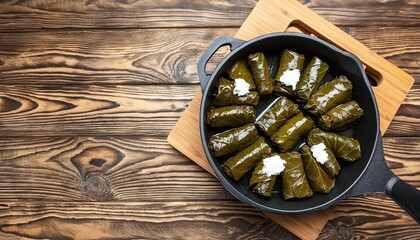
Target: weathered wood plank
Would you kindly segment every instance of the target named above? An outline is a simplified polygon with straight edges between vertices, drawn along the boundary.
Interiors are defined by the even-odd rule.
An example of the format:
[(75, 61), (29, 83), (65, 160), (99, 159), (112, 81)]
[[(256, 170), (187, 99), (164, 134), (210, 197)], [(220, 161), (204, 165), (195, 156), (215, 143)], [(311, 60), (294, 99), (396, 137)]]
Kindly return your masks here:
[(47, 137), (43, 138), (0, 138), (0, 201), (9, 200), (24, 201), (28, 200), (91, 201), (149, 201), (153, 200), (172, 201), (208, 201), (212, 199), (226, 200), (233, 199), (224, 189), (215, 178), (187, 159), (167, 143), (165, 137), (110, 137), (98, 138), (88, 137), (60, 138)]
[[(0, 84), (38, 84), (43, 83), (58, 84), (173, 84), (198, 83), (196, 65), (200, 56), (212, 41), (218, 37), (233, 35), (236, 29), (184, 29), (172, 29), (116, 30), (64, 31), (32, 32), (23, 32), (4, 34), (0, 34)], [(214, 60), (220, 61), (221, 57)]]
[(78, 85), (44, 85), (42, 86), (0, 86), (0, 136), (69, 136), (92, 135), (144, 135), (142, 136), (153, 135), (167, 136), (169, 132), (178, 119), (188, 103), (197, 92), (199, 87), (194, 85), (176, 86), (167, 85), (163, 86), (116, 86), (112, 85), (100, 86)]
[[(168, 27), (211, 27), (232, 26), (239, 27), (246, 18), (258, 1), (254, 0), (241, 0), (221, 1), (217, 0), (195, 1), (179, 0), (162, 3), (150, 0), (136, 1), (90, 1), (86, 0), (70, 1), (63, 0), (51, 2), (28, 0), (21, 1), (11, 0), (2, 3), (0, 7), (0, 30), (14, 31), (24, 29), (67, 28), (145, 28)], [(417, 10), (420, 6), (419, 2), (414, 0), (405, 0), (397, 1), (387, 0), (383, 1), (373, 0), (362, 1), (356, 0), (349, 0), (344, 2), (339, 0), (298, 0), (336, 25), (359, 26), (371, 25), (380, 26), (420, 26), (420, 16)]]
[(203, 203), (198, 201), (188, 202), (164, 202), (156, 201), (129, 203), (41, 203), (28, 203), (22, 204), (10, 203), (0, 204), (0, 239), (17, 239), (17, 237), (35, 239), (224, 239), (228, 238), (237, 239), (299, 239), (257, 210), (247, 206), (235, 200), (236, 201), (215, 201)]
[[(43, 138), (0, 138), (0, 201), (23, 201), (32, 200), (55, 201), (134, 201), (147, 202), (152, 199), (158, 201), (198, 201), (229, 200), (233, 199), (215, 178), (187, 159), (169, 145), (164, 137), (105, 137), (101, 138), (87, 137), (78, 137), (60, 138), (47, 137)], [(386, 158), (390, 166), (399, 177), (420, 188), (420, 181), (417, 176), (420, 172), (420, 137), (411, 139), (412, 144), (406, 144), (407, 138), (385, 138), (385, 148)], [(407, 152), (413, 153), (407, 156)]]
[[(218, 37), (235, 35), (237, 28), (205, 29), (194, 29), (183, 28), (179, 29), (108, 30), (71, 31), (23, 32), (0, 34), (0, 84), (105, 84), (198, 84), (196, 65), (202, 53)], [(411, 74), (420, 74), (418, 68), (420, 56), (420, 32), (417, 28), (371, 27), (346, 27), (344, 30), (387, 59)], [(209, 69), (213, 69), (224, 55), (217, 53), (209, 65)]]
[(320, 234), (318, 239), (322, 240), (337, 239), (420, 239), (420, 228), (418, 224), (394, 202), (388, 197), (382, 193), (377, 193), (372, 195), (363, 197), (354, 197), (341, 201), (338, 205), (333, 217), (326, 225)]

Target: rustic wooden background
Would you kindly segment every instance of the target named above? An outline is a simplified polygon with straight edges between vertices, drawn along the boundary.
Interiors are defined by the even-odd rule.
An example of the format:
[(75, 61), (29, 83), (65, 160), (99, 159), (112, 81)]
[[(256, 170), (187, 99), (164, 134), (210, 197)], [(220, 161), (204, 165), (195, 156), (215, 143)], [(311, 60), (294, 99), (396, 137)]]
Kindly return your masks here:
[[(142, 0), (119, 0), (109, 1), (95, 0), (63, 1), (10, 0), (0, 2), (0, 239), (48, 238), (53, 239), (118, 239), (137, 238), (160, 239), (296, 239), (294, 235), (270, 220), (260, 212), (244, 205), (228, 194), (216, 179), (175, 150), (166, 141), (167, 135), (189, 102), (199, 89), (196, 68), (197, 60), (206, 47), (219, 36), (233, 36), (258, 0), (203, 0), (199, 1), (179, 0), (164, 1)], [(417, 79), (384, 138), (385, 152), (389, 165), (400, 178), (420, 188), (420, 2), (416, 0), (299, 0)], [(367, 238), (420, 239), (420, 227), (402, 210), (384, 194), (378, 194), (348, 199), (338, 204), (335, 214), (320, 234), (319, 239), (362, 239)], [(215, 57), (213, 65), (221, 58)]]

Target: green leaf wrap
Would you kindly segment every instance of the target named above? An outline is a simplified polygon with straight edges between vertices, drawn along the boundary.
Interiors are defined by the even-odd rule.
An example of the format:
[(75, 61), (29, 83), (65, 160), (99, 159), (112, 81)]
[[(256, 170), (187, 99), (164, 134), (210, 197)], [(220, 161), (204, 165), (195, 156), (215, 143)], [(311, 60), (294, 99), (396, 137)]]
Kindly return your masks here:
[(316, 116), (322, 115), (331, 109), (338, 105), (346, 102), (351, 101), (352, 95), (352, 85), (350, 81), (344, 76), (340, 76), (332, 81), (327, 83), (323, 86), (313, 95), (309, 98), (304, 108), (305, 109)]
[(271, 139), (277, 146), (281, 152), (286, 152), (289, 150), (304, 137), (304, 135), (310, 131), (313, 128), (314, 124), (313, 120), (309, 116), (305, 116), (301, 113), (298, 114), (291, 118), (282, 126), (279, 129), (274, 135), (272, 135)]
[(271, 136), (290, 118), (298, 113), (299, 113), (299, 106), (290, 100), (283, 96), (279, 99), (278, 99), (276, 103), (257, 120), (256, 124), (259, 129), (264, 132), (267, 136)]
[(320, 59), (314, 56), (311, 60), (308, 65), (303, 72), (295, 90), (295, 95), (299, 98), (305, 101), (316, 91), (321, 84), (323, 79), (329, 68), (328, 64), (327, 64)]
[(355, 161), (361, 157), (361, 148), (359, 142), (355, 139), (349, 137), (338, 135), (334, 133), (329, 132), (325, 132), (319, 129), (314, 129), (309, 132), (309, 134), (307, 139), (307, 143), (311, 146), (321, 143), (325, 144), (327, 148), (331, 149), (335, 156), (346, 161)]
[(352, 124), (363, 115), (363, 111), (360, 107), (356, 101), (350, 101), (350, 102), (338, 105), (319, 117), (318, 122), (321, 128), (328, 131), (329, 130), (336, 131), (345, 129), (351, 127)]
[(254, 167), (256, 163), (264, 157), (271, 154), (271, 149), (269, 145), (265, 141), (264, 137), (259, 137), (256, 142), (252, 144), (246, 148), (240, 151), (239, 153), (232, 157), (222, 164), (222, 166), (226, 174), (228, 175), (236, 181), (237, 181), (247, 172)]
[(254, 122), (256, 118), (255, 113), (255, 108), (252, 106), (224, 106), (226, 107), (214, 108), (210, 110), (207, 116), (207, 122), (210, 126), (214, 128), (231, 127), (236, 127), (241, 126), (245, 124)]
[(248, 66), (253, 74), (253, 77), (258, 91), (261, 96), (265, 96), (273, 93), (273, 81), (270, 74), (267, 61), (263, 53), (259, 52), (254, 54), (249, 55), (247, 60)]
[(254, 124), (249, 124), (217, 134), (213, 136), (209, 139), (209, 147), (213, 152), (216, 157), (227, 155), (237, 151), (250, 145), (256, 141), (259, 136), (256, 128)]

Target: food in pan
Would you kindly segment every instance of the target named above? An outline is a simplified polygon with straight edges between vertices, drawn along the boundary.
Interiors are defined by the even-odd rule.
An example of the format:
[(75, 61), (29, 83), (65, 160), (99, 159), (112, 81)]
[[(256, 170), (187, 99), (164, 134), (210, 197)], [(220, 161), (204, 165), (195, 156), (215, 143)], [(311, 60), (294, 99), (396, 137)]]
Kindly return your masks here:
[(298, 113), (299, 113), (299, 106), (290, 100), (283, 96), (275, 102), (273, 106), (262, 115), (256, 122), (257, 127), (267, 135), (271, 136), (290, 118)]
[(265, 96), (273, 93), (273, 81), (269, 70), (267, 61), (263, 53), (259, 51), (259, 53), (252, 54), (248, 56), (247, 60), (248, 66), (253, 74), (253, 77), (258, 91), (261, 96)]
[(349, 127), (358, 119), (363, 115), (363, 111), (360, 107), (356, 101), (351, 101), (346, 103), (338, 105), (319, 117), (318, 124), (322, 129), (327, 130), (343, 130)]
[(281, 52), (280, 59), (279, 68), (277, 73), (274, 79), (274, 91), (283, 95), (293, 96), (302, 71), (305, 58), (303, 54), (299, 54), (295, 52), (286, 49)]
[(327, 148), (331, 149), (335, 156), (343, 160), (348, 161), (355, 161), (361, 157), (361, 150), (359, 142), (355, 139), (348, 137), (329, 132), (325, 132), (319, 129), (314, 129), (309, 132), (307, 139), (308, 144), (311, 146), (321, 143), (324, 143)]
[[(279, 67), (276, 77), (272, 79), (266, 58), (262, 52), (249, 55), (247, 59), (236, 62), (219, 80), (213, 104), (207, 114), (207, 123), (211, 127), (210, 131), (219, 131), (226, 127), (237, 127), (214, 135), (209, 140), (209, 147), (216, 157), (223, 157), (222, 167), (225, 173), (235, 181), (239, 181), (248, 172), (252, 172), (249, 182), (249, 189), (262, 197), (271, 197), (277, 178), (281, 175), (281, 191), (284, 199), (311, 197), (315, 192), (329, 193), (335, 185), (335, 179), (342, 170), (338, 160), (355, 161), (361, 157), (360, 143), (355, 139), (324, 131), (316, 127), (329, 131), (337, 131), (346, 129), (362, 116), (363, 112), (358, 103), (352, 100), (352, 83), (344, 76), (340, 76), (320, 87), (329, 65), (314, 56), (300, 75), (304, 65), (304, 55), (286, 49), (281, 52)], [(273, 94), (281, 94), (256, 120), (256, 109), (260, 104), (260, 97), (268, 97)], [(293, 148), (306, 137), (306, 142), (300, 147), (300, 153)], [(270, 138), (271, 142), (276, 148), (272, 149), (269, 143), (260, 133)], [(311, 117), (317, 117), (317, 127)], [(282, 153), (274, 153), (275, 149)]]
[(323, 86), (315, 93), (308, 100), (304, 108), (311, 113), (317, 116), (321, 115), (340, 104), (351, 101), (352, 95), (352, 83), (344, 76), (340, 76), (332, 81), (327, 83)]
[(263, 159), (258, 163), (253, 172), (249, 183), (249, 187), (252, 191), (261, 196), (270, 197), (272, 194), (273, 188), (278, 175), (284, 170), (285, 161), (277, 154), (273, 155)]
[(271, 154), (271, 149), (269, 145), (268, 145), (263, 137), (259, 137), (256, 142), (247, 147), (239, 152), (239, 153), (232, 157), (222, 164), (222, 166), (226, 174), (228, 175), (236, 181), (237, 181), (247, 172), (254, 167), (256, 163), (264, 157)]
[[(248, 91), (248, 93), (244, 94), (237, 94), (234, 90), (238, 88), (236, 83), (240, 83), (245, 80), (241, 79), (237, 79), (234, 81), (229, 80), (221, 76), (218, 83), (217, 92), (213, 103), (215, 107), (219, 107), (231, 105), (249, 105), (256, 106), (259, 101), (259, 97), (258, 92), (254, 91)], [(249, 89), (250, 90), (250, 87), (248, 83)]]
[(255, 90), (256, 88), (255, 82), (254, 82), (252, 73), (247, 66), (246, 60), (244, 59), (239, 61), (238, 61), (231, 66), (227, 71), (228, 74), (230, 78), (234, 80), (237, 79), (242, 79), (246, 81), (250, 86), (250, 90)]
[(295, 91), (295, 95), (300, 99), (306, 101), (318, 88), (322, 82), (323, 78), (327, 72), (329, 68), (328, 64), (327, 64), (320, 59), (314, 56), (311, 60), (308, 65), (305, 69), (298, 83)]
[(256, 118), (255, 112), (255, 108), (252, 106), (226, 106), (224, 107), (216, 108), (212, 108), (208, 113), (207, 118), (207, 122), (210, 126), (214, 128), (231, 127), (236, 127), (241, 126), (245, 124), (254, 122)]
[(209, 140), (209, 147), (213, 152), (216, 157), (227, 155), (235, 152), (250, 145), (256, 141), (259, 137), (258, 132), (254, 124), (248, 124), (243, 126), (213, 135)]
[(313, 156), (316, 160), (318, 162), (322, 165), (326, 173), (332, 178), (338, 175), (339, 172), (341, 168), (332, 151), (328, 148), (326, 146), (323, 142), (314, 145), (312, 145), (310, 149)]
[(305, 116), (301, 113), (300, 113), (291, 118), (282, 126), (279, 129), (273, 136), (272, 134), (271, 140), (274, 142), (281, 152), (285, 152), (289, 150), (297, 143), (302, 139), (305, 134), (306, 134), (313, 128), (314, 124), (313, 120), (309, 116)]
[(311, 150), (308, 145), (304, 145), (300, 150), (306, 176), (311, 188), (314, 192), (329, 193), (334, 186), (335, 180), (330, 178), (324, 170), (320, 163), (312, 156)]
[(309, 185), (305, 172), (301, 156), (298, 152), (293, 151), (293, 152), (284, 153), (279, 156), (286, 161), (285, 168), (281, 175), (282, 175), (282, 188), (283, 198), (286, 200), (293, 198), (301, 198), (313, 196), (313, 192)]

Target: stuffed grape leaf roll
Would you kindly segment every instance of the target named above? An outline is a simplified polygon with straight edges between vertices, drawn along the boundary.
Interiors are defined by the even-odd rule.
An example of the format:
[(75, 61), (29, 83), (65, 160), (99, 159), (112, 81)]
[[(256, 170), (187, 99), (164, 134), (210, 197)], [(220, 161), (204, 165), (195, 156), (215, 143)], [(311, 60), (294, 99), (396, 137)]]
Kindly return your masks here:
[(313, 120), (309, 116), (305, 116), (301, 113), (298, 114), (291, 118), (282, 126), (279, 129), (274, 135), (272, 135), (271, 139), (277, 146), (281, 152), (286, 152), (289, 150), (297, 143), (313, 128), (314, 124)]
[(284, 170), (285, 161), (277, 154), (274, 154), (270, 156), (263, 159), (258, 163), (253, 172), (249, 184), (249, 188), (254, 192), (259, 195), (267, 197), (271, 197), (274, 185), (278, 175)]
[(325, 132), (319, 129), (312, 129), (309, 133), (307, 140), (308, 144), (312, 146), (320, 143), (324, 143), (327, 148), (331, 149), (335, 156), (346, 161), (355, 161), (361, 157), (361, 148), (359, 142), (355, 139), (348, 137), (339, 135), (329, 132)]
[(332, 130), (334, 131), (339, 130), (343, 130), (349, 127), (358, 119), (363, 115), (363, 111), (360, 107), (356, 101), (350, 101), (350, 102), (338, 105), (319, 117), (318, 123), (321, 128), (325, 130)]
[(207, 118), (207, 122), (210, 126), (214, 128), (231, 127), (236, 127), (241, 126), (245, 124), (254, 122), (256, 118), (255, 112), (255, 108), (252, 106), (226, 106), (224, 107), (216, 108), (212, 108), (208, 113)]
[(315, 159), (316, 161), (320, 163), (325, 171), (328, 175), (328, 176), (332, 178), (338, 175), (339, 172), (341, 168), (332, 151), (328, 147), (327, 149), (326, 145), (322, 142), (311, 146), (310, 150), (311, 150), (312, 155)]
[(280, 59), (279, 68), (277, 73), (274, 79), (274, 91), (283, 95), (289, 95), (293, 96), (303, 68), (305, 58), (303, 54), (299, 54), (295, 52), (286, 49), (281, 52)]
[(222, 156), (230, 154), (250, 145), (256, 141), (259, 137), (258, 132), (254, 124), (248, 124), (243, 126), (220, 133), (213, 135), (209, 140), (209, 147), (213, 152), (216, 157)]
[(259, 52), (254, 54), (249, 55), (247, 60), (248, 66), (253, 74), (253, 78), (255, 82), (258, 91), (261, 96), (265, 96), (273, 93), (273, 81), (269, 70), (268, 63), (263, 53)]
[(307, 101), (310, 96), (316, 91), (321, 84), (323, 79), (329, 68), (328, 64), (327, 64), (320, 59), (314, 56), (311, 60), (308, 65), (305, 69), (298, 83), (295, 91), (295, 95), (302, 100)]
[(244, 59), (234, 63), (227, 71), (228, 74), (230, 78), (234, 80), (237, 79), (242, 79), (246, 81), (250, 86), (250, 90), (255, 90), (256, 88), (255, 82), (254, 82), (252, 73), (247, 66), (247, 63), (245, 59)]
[(247, 172), (254, 167), (256, 163), (264, 157), (271, 154), (271, 149), (269, 145), (265, 141), (264, 137), (259, 137), (256, 142), (255, 142), (246, 148), (240, 151), (239, 153), (232, 157), (222, 164), (222, 166), (226, 174), (228, 175), (236, 181), (237, 181)]
[(233, 105), (250, 105), (255, 106), (257, 105), (259, 101), (259, 97), (258, 92), (254, 91), (251, 91), (245, 95), (241, 96), (238, 95), (234, 93), (235, 85), (234, 81), (229, 80), (223, 77), (222, 76), (219, 80), (218, 85), (217, 92), (213, 103), (215, 107), (219, 107)]
[(291, 152), (280, 154), (281, 158), (285, 160), (286, 162), (284, 171), (282, 173), (282, 188), (283, 198), (286, 200), (293, 198), (301, 198), (313, 196), (313, 192), (309, 185), (304, 169), (303, 162), (301, 156), (298, 152)]
[(305, 144), (301, 149), (301, 155), (303, 162), (305, 173), (312, 190), (315, 192), (329, 193), (334, 186), (335, 180), (330, 178), (319, 163), (315, 159), (312, 155), (310, 148)]
[(317, 116), (321, 115), (340, 104), (351, 101), (352, 95), (352, 83), (344, 76), (339, 76), (339, 77), (330, 82), (327, 83), (323, 86), (313, 95), (308, 99), (308, 101), (304, 107), (304, 109)]
[(298, 113), (299, 113), (299, 106), (290, 100), (283, 96), (275, 102), (273, 106), (260, 117), (256, 122), (257, 127), (264, 132), (267, 136), (271, 136), (290, 118)]

